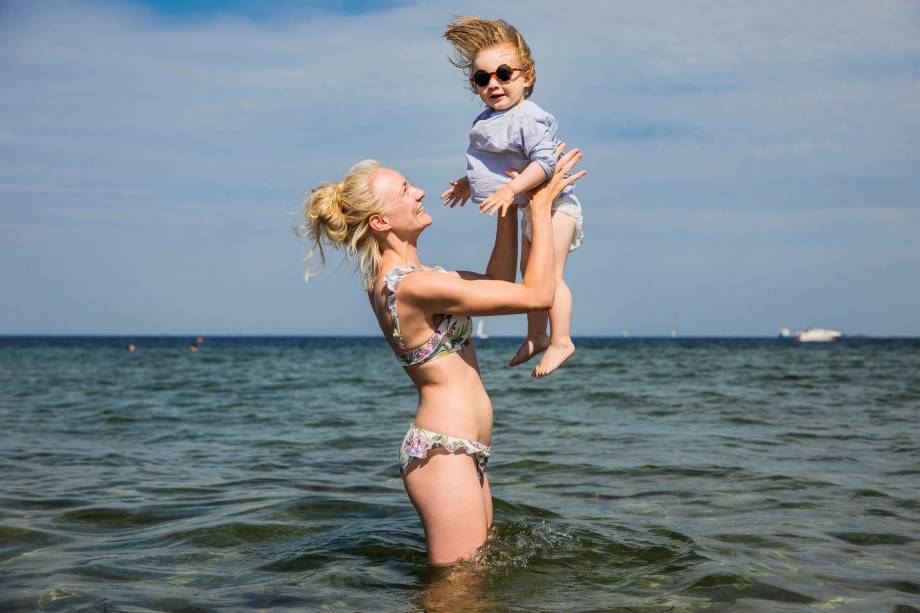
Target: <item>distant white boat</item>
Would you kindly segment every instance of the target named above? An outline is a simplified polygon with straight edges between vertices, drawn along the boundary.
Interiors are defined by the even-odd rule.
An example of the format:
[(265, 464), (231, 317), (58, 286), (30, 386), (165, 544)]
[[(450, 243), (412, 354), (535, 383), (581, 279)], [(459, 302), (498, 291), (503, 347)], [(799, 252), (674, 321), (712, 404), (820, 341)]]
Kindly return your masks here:
[(815, 328), (797, 332), (794, 336), (795, 339), (801, 342), (831, 342), (843, 336), (842, 332), (828, 329)]
[(489, 335), (485, 332), (484, 327), (484, 322), (481, 318), (477, 324), (476, 330), (475, 332), (476, 338), (481, 339), (488, 339)]
[(629, 338), (630, 336), (630, 334), (628, 330), (624, 330), (623, 329), (622, 334), (624, 338)]
[(677, 338), (678, 334), (677, 335), (677, 331), (672, 329), (670, 334), (671, 338)]

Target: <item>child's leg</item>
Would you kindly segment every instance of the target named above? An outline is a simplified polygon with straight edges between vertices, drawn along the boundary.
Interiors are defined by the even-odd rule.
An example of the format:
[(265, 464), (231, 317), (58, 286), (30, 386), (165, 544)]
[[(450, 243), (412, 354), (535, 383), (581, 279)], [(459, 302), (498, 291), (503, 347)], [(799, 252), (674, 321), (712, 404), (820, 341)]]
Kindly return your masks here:
[(575, 229), (575, 223), (569, 215), (557, 211), (552, 217), (554, 235), (556, 286), (554, 303), (549, 311), (550, 335), (550, 342), (542, 359), (532, 372), (533, 377), (543, 377), (549, 375), (574, 353), (575, 347), (570, 336), (570, 328), (572, 312), (572, 296), (563, 276), (564, 270)]
[[(548, 311), (536, 311), (527, 313), (528, 327), (527, 337), (520, 346), (508, 365), (510, 367), (526, 362), (548, 347), (550, 340), (546, 332), (548, 317)], [(530, 243), (522, 227), (520, 268), (522, 275), (526, 272), (527, 262), (530, 250)]]

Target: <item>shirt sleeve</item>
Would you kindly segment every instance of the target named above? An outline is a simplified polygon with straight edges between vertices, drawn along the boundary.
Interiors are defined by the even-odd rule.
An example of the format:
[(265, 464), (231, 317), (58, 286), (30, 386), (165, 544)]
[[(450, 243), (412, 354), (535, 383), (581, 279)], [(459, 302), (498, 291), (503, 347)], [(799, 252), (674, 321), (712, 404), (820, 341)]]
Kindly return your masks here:
[(541, 117), (535, 117), (529, 114), (521, 117), (521, 133), (522, 145), (524, 152), (530, 161), (539, 163), (548, 177), (553, 173), (556, 162), (555, 152), (557, 145), (555, 134), (555, 120), (549, 113)]

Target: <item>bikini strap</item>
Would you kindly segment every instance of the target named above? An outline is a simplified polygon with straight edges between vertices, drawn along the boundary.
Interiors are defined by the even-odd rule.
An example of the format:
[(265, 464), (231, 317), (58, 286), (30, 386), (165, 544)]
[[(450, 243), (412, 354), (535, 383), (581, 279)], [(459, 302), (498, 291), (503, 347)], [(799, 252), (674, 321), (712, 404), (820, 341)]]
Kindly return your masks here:
[(406, 275), (421, 269), (413, 267), (393, 267), (386, 272), (384, 276), (385, 284), (389, 294), (386, 299), (387, 308), (390, 314), (392, 330), (392, 337), (402, 352), (406, 353), (406, 348), (401, 336), (397, 311), (397, 292), (399, 284)]
[(421, 269), (413, 267), (393, 267), (384, 274), (384, 278), (387, 289), (391, 294), (395, 294), (400, 283), (405, 276), (410, 273)]
[(432, 270), (440, 272), (447, 272), (442, 267), (436, 266), (430, 269), (425, 269), (411, 266), (409, 267), (394, 267), (388, 270), (384, 275), (385, 285), (389, 293), (386, 300), (387, 309), (390, 313), (393, 331), (392, 335), (394, 340), (403, 352), (407, 352), (401, 336), (397, 311), (397, 293), (398, 287), (402, 280), (407, 274), (418, 271), (428, 270)]

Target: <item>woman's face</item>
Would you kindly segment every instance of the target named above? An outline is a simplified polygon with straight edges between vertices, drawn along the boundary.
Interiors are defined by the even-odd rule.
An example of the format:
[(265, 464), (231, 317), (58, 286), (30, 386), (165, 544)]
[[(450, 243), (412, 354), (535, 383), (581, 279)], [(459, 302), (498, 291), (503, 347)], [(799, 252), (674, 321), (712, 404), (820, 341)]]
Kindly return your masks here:
[(410, 184), (406, 178), (393, 169), (381, 168), (376, 172), (371, 181), (372, 188), (378, 196), (383, 204), (383, 218), (399, 236), (417, 236), (423, 229), (431, 224), (433, 220), (423, 206), (425, 191)]

